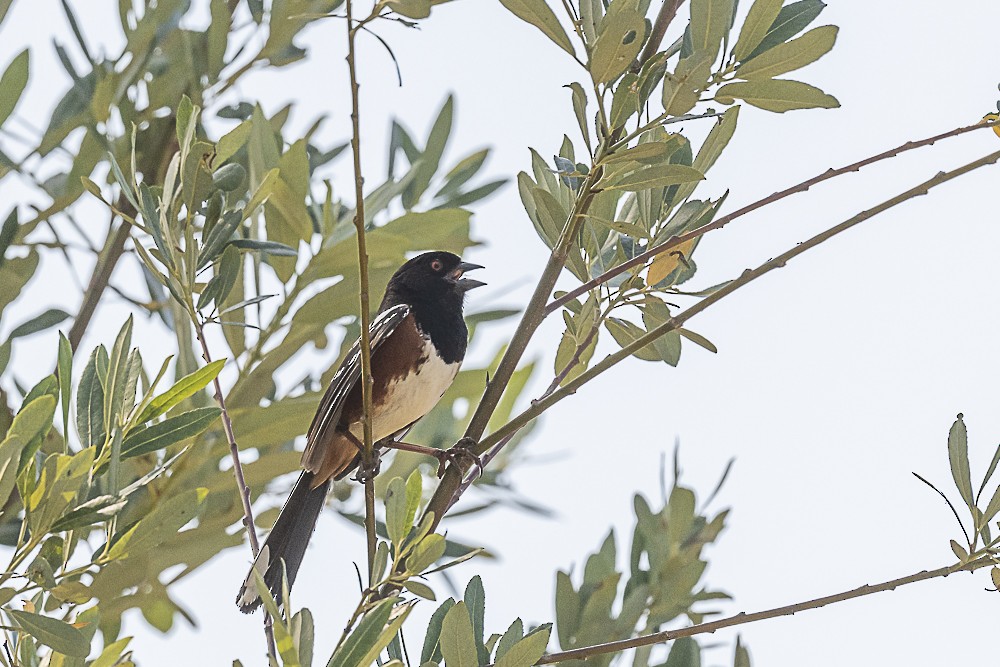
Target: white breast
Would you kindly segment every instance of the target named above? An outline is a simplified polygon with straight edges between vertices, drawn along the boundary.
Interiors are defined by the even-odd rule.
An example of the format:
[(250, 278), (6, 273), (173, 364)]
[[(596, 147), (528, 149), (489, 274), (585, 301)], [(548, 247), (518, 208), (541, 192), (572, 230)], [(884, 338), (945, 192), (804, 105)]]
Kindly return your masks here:
[[(390, 384), (385, 399), (381, 402), (385, 407), (377, 411), (378, 416), (373, 424), (373, 436), (376, 441), (392, 436), (427, 414), (437, 403), (452, 383), (460, 367), (460, 363), (446, 363), (438, 356), (429, 339), (425, 339), (423, 355), (426, 359), (415, 372)], [(351, 429), (360, 440), (362, 436), (360, 423)]]

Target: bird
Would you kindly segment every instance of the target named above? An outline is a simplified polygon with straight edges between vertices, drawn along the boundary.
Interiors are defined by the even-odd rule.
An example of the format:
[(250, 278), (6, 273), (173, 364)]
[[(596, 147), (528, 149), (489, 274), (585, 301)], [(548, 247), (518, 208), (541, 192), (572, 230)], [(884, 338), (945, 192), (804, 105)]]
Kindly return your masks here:
[[(372, 429), (374, 442), (439, 456), (447, 451), (393, 441), (433, 408), (455, 379), (467, 350), (468, 331), (463, 315), (465, 293), (486, 283), (463, 276), (466, 272), (485, 267), (471, 263), (450, 252), (434, 251), (421, 254), (405, 262), (390, 278), (377, 313), (369, 325), (369, 336), (372, 382)], [(294, 582), (332, 481), (346, 477), (360, 465), (363, 433), (360, 339), (351, 348), (328, 386), (306, 435), (306, 445), (301, 458), (301, 472), (237, 596), (237, 605), (243, 613), (252, 613), (262, 602), (253, 578), (254, 569), (260, 573), (272, 595), (280, 600), (283, 562), (289, 588)]]

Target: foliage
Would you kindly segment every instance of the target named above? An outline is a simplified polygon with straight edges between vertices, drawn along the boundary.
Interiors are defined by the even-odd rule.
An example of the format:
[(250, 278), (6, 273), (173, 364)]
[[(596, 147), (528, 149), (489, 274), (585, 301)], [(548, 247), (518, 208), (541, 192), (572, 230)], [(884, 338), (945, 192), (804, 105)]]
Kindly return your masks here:
[[(193, 619), (170, 589), (222, 550), (240, 545), (252, 511), (272, 480), (299, 468), (294, 442), (304, 433), (339, 360), (359, 334), (360, 269), (378, 294), (408, 253), (431, 248), (461, 252), (479, 243), (471, 237), (471, 207), (506, 183), (479, 179), (489, 148), (445, 164), (455, 105), (447, 98), (422, 142), (393, 120), (386, 178), (354, 201), (335, 190), (329, 175), (348, 142), (322, 147), (315, 139), (322, 117), (299, 138), (286, 127), (292, 103), (271, 114), (233, 91), (248, 73), (302, 62), (309, 54), (295, 42), (304, 30), (343, 23), (373, 31), (386, 19), (416, 26), (441, 0), (381, 0), (358, 22), (349, 0), (213, 0), (205, 29), (190, 28), (195, 11), (186, 0), (118, 3), (124, 47), (116, 57), (94, 56), (67, 0), (62, 4), (88, 70), (76, 71), (64, 45), (55, 45), (71, 82), (40, 137), (24, 156), (0, 155), (0, 179), (15, 173), (35, 186), (34, 212), (26, 218), (16, 206), (0, 226), (0, 315), (18, 321), (0, 347), (0, 373), (18, 408), (0, 413), (0, 540), (14, 549), (0, 580), (0, 601), (12, 654), (0, 655), (2, 664), (132, 664), (120, 616), (137, 607), (151, 626), (167, 632), (178, 616)], [(355, 514), (350, 481), (336, 484), (331, 503), (347, 517), (377, 528), (369, 579), (327, 665), (415, 664), (402, 631), (417, 600), (438, 597), (425, 577), (484, 553), (439, 533), (437, 524), (473, 481), (490, 493), (471, 513), (501, 502), (521, 504), (506, 477), (539, 412), (515, 413), (536, 366), (520, 361), (564, 267), (583, 286), (559, 308), (566, 328), (556, 348), (552, 382), (541, 399), (572, 389), (602, 362), (591, 364), (602, 332), (638, 359), (679, 364), (683, 339), (714, 352), (710, 340), (675, 323), (675, 298), (708, 299), (736, 282), (688, 292), (701, 232), (715, 220), (727, 197), (697, 190), (736, 132), (741, 102), (773, 112), (839, 106), (836, 98), (804, 82), (780, 78), (819, 59), (835, 45), (836, 26), (810, 27), (825, 6), (818, 0), (755, 0), (739, 26), (735, 0), (692, 0), (675, 42), (661, 44), (677, 4), (630, 0), (562, 2), (565, 21), (543, 0), (500, 0), (582, 67), (580, 79), (567, 85), (580, 139), (564, 136), (550, 162), (536, 149), (515, 182), (526, 214), (551, 256), (515, 336), (483, 367), (463, 369), (439, 405), (411, 431), (410, 438), (441, 448), (466, 439), (479, 464), (453, 462), (431, 495), (418, 454), (396, 453), (376, 480), (381, 511)], [(486, 634), (483, 581), (471, 575), (462, 600), (444, 599), (425, 630), (418, 664), (520, 666), (574, 659), (608, 666), (623, 653), (602, 643), (637, 639), (633, 665), (700, 665), (701, 647), (688, 636), (661, 650), (657, 637), (684, 618), (697, 626), (715, 611), (705, 603), (728, 596), (705, 587), (706, 553), (724, 527), (729, 510), (710, 516), (675, 475), (674, 484), (656, 512), (638, 495), (626, 569), (612, 532), (579, 572), (557, 573), (554, 622), (529, 627), (518, 617), (501, 633)], [(59, 309), (21, 317), (19, 294), (51, 261), (73, 261), (72, 235), (82, 237), (97, 266), (71, 329), (52, 343), (57, 372), (25, 388), (9, 363), (23, 338), (47, 331), (71, 317)], [(989, 526), (1000, 510), (999, 492), (982, 509), (979, 502), (1000, 458), (995, 455), (978, 493), (973, 495), (964, 425), (959, 418), (948, 441), (954, 481), (972, 519), (951, 571), (991, 565), (998, 557)], [(176, 343), (176, 353), (147, 367), (128, 318), (113, 343), (78, 353), (96, 305), (108, 287), (126, 296), (136, 313), (155, 317)], [(275, 601), (257, 576), (258, 587), (273, 624), (277, 664), (314, 665), (315, 622), (309, 609), (294, 610), (288, 586)], [(31, 52), (24, 50), (0, 74), (0, 126), (7, 122), (31, 79)], [(76, 223), (85, 191), (113, 213), (100, 247)], [(133, 262), (145, 278), (146, 296), (108, 284), (118, 262)], [(340, 347), (304, 376), (295, 370), (302, 349), (326, 350), (335, 323)], [(519, 314), (511, 309), (469, 314), (470, 329)], [(229, 453), (250, 490), (247, 505), (224, 462)], [(749, 666), (748, 649), (737, 642), (733, 666)], [(565, 654), (547, 654), (552, 627)], [(358, 239), (367, 243), (367, 261), (358, 258)], [(90, 650), (98, 629), (103, 639), (99, 653)], [(455, 418), (458, 404), (480, 406)]]

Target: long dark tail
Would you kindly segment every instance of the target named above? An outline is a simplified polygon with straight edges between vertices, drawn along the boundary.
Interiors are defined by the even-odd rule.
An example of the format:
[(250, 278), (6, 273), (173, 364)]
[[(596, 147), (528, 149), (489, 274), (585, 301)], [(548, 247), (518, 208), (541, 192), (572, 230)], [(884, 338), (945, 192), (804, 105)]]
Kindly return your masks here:
[[(323, 507), (330, 484), (329, 480), (314, 489), (310, 488), (314, 477), (313, 473), (304, 471), (297, 480), (258, 556), (252, 567), (263, 573), (264, 580), (272, 595), (280, 602), (282, 579), (282, 560), (286, 569), (289, 588), (294, 582), (319, 515)], [(252, 570), (244, 581), (237, 598), (237, 604), (243, 613), (251, 613), (262, 604), (253, 581)]]

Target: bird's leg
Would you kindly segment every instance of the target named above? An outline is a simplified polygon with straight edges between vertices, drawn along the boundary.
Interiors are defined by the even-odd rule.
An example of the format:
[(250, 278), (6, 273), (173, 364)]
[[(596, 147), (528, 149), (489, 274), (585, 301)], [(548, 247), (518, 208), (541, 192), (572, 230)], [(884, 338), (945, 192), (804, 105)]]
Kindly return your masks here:
[(470, 459), (478, 465), (481, 471), (483, 465), (479, 457), (472, 452), (471, 448), (475, 443), (473, 439), (465, 438), (451, 448), (445, 449), (430, 447), (394, 440), (384, 440), (380, 444), (389, 448), (422, 454), (436, 458), (439, 462), (438, 477), (443, 476), (445, 467), (448, 462), (456, 463), (462, 458)]
[(358, 449), (360, 457), (360, 461), (355, 479), (360, 483), (364, 483), (369, 479), (373, 479), (379, 473), (381, 459), (379, 451), (379, 443), (375, 443), (373, 451), (373, 460), (370, 466), (366, 465), (364, 444), (352, 433), (348, 429), (341, 432)]

